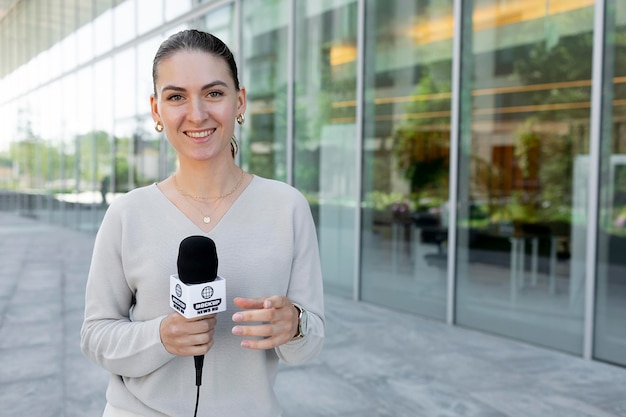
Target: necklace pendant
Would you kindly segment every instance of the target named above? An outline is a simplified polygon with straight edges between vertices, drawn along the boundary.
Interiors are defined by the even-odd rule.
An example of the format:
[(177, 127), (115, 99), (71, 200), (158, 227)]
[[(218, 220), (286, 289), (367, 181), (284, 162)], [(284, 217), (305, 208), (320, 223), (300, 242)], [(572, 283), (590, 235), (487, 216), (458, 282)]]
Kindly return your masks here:
[(205, 216), (203, 217), (203, 221), (205, 224), (209, 224), (211, 222), (211, 218), (209, 216)]

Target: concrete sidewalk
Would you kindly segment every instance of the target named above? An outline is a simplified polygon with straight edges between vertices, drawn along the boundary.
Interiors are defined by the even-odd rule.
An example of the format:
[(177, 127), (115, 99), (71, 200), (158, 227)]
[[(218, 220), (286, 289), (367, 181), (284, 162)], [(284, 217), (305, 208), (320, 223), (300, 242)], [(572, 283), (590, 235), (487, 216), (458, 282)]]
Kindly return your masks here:
[[(580, 358), (378, 307), (326, 295), (327, 339), (322, 355), (312, 363), (297, 367), (281, 366), (276, 388), (287, 417), (373, 416), (396, 417), (450, 417), (454, 416), (491, 417), (595, 417), (626, 416), (626, 369)], [(84, 357), (79, 350), (79, 333), (82, 322), (84, 289), (94, 238), (92, 234), (74, 231), (0, 211), (0, 417), (100, 416), (105, 403), (106, 372)]]
[(1, 211), (0, 221), (0, 336), (0, 415), (8, 417), (37, 416), (98, 416), (102, 413), (107, 374), (81, 354), (79, 344), (84, 304), (84, 288), (93, 246), (94, 236), (51, 225)]

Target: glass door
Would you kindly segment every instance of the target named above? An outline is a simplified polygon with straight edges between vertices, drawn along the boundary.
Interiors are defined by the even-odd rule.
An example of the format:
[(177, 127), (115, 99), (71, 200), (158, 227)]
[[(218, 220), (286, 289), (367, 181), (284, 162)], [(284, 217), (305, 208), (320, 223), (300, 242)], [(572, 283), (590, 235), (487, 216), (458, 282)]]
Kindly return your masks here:
[(365, 99), (363, 171), (361, 294), (364, 300), (444, 320), (446, 313), (449, 160), (450, 156), (451, 86), (453, 23), (453, 1), (374, 0), (366, 2)]
[(586, 245), (588, 167), (594, 10), (594, 0), (572, 2), (541, 0), (476, 0), (464, 3), (467, 24), (471, 25), (463, 39), (465, 49), (463, 68), (467, 68), (461, 96), (470, 110), (463, 115), (460, 159), (457, 263), (456, 320), (459, 324), (578, 354), (583, 350), (584, 281)]
[(353, 0), (331, 0), (327, 1), (296, 1), (295, 115), (294, 184), (309, 200), (317, 227), (323, 271), (326, 289), (340, 295), (351, 297), (354, 290), (354, 257), (356, 245), (355, 229), (356, 199), (358, 188), (356, 118), (357, 64), (357, 2)]

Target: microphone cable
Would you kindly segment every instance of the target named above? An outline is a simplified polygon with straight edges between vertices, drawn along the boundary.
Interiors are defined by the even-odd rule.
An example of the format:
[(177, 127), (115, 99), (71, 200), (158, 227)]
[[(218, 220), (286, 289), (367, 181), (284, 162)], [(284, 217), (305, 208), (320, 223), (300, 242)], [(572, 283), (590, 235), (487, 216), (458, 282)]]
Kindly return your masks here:
[(198, 407), (199, 403), (200, 391), (200, 385), (197, 385), (197, 389), (196, 400), (195, 406), (194, 417), (197, 417)]
[(194, 362), (196, 373), (196, 383), (197, 389), (195, 409), (194, 413), (194, 417), (197, 417), (198, 408), (199, 404), (200, 391), (200, 387), (202, 383), (202, 371), (204, 360), (204, 355), (198, 355), (194, 357)]

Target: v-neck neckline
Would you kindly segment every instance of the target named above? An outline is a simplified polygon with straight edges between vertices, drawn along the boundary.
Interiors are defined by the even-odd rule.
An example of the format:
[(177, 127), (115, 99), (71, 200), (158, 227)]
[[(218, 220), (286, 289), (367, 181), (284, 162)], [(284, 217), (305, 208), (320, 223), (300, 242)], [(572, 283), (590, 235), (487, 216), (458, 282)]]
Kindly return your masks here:
[(166, 200), (175, 211), (204, 235), (208, 235), (214, 233), (227, 218), (233, 209), (238, 205), (240, 200), (244, 197), (250, 188), (256, 180), (256, 176), (254, 174), (250, 174), (252, 178), (250, 181), (218, 220), (215, 222), (209, 230), (204, 230), (199, 223), (197, 223), (177, 206), (163, 191), (158, 185), (158, 183), (153, 184), (160, 196)]

